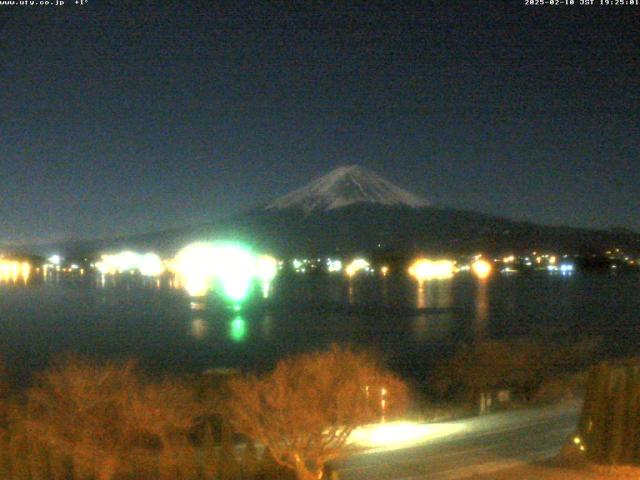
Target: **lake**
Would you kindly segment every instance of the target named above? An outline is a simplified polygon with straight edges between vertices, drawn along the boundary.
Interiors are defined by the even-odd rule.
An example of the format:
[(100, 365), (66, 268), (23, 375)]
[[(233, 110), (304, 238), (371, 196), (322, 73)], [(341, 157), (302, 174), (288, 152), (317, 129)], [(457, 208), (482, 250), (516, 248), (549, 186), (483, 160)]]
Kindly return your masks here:
[(91, 277), (18, 285), (0, 285), (0, 353), (19, 382), (25, 382), (31, 373), (45, 367), (52, 357), (68, 351), (103, 358), (136, 358), (150, 371), (194, 372), (217, 367), (232, 367), (263, 371), (285, 355), (325, 347), (335, 342), (369, 347), (382, 354), (390, 366), (406, 377), (418, 381), (426, 375), (433, 362), (454, 352), (462, 343), (479, 339), (539, 335), (571, 340), (589, 336), (601, 336), (603, 351), (608, 355), (637, 354), (640, 337), (640, 274), (579, 273), (569, 276), (540, 274), (495, 275), (485, 283), (461, 274), (450, 280), (427, 283), (422, 291), (407, 277), (357, 276), (351, 283), (342, 276), (290, 275), (277, 280), (270, 298), (263, 300), (256, 287), (255, 299), (236, 311), (213, 298), (194, 303), (183, 291), (169, 288), (168, 282), (132, 277), (101, 282)]

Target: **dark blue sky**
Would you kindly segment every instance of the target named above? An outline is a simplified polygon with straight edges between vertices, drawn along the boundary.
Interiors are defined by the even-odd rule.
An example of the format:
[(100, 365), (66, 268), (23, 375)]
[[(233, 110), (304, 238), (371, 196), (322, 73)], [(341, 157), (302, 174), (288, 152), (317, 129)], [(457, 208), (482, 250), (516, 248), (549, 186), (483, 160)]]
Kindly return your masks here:
[(134, 233), (201, 222), (239, 211), (281, 195), (342, 164), (361, 164), (438, 204), (546, 223), (593, 227), (626, 226), (640, 231), (640, 62), (639, 57), (640, 7), (525, 7), (524, 1), (392, 2), (301, 3), (294, 9), (289, 2), (129, 1), (90, 1), (86, 7), (0, 7), (0, 243)]

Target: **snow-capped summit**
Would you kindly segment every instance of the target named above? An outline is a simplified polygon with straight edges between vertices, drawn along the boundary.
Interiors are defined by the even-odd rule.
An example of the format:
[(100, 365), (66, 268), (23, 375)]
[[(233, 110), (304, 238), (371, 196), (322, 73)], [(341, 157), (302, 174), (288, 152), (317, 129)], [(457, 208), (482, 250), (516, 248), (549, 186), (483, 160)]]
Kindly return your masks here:
[(418, 196), (404, 190), (371, 171), (356, 165), (339, 167), (326, 175), (316, 179), (307, 185), (288, 194), (276, 200), (266, 207), (270, 209), (301, 209), (308, 213), (316, 211), (326, 211), (343, 207), (356, 203), (372, 203), (386, 205), (403, 205), (415, 208), (428, 206), (429, 202)]

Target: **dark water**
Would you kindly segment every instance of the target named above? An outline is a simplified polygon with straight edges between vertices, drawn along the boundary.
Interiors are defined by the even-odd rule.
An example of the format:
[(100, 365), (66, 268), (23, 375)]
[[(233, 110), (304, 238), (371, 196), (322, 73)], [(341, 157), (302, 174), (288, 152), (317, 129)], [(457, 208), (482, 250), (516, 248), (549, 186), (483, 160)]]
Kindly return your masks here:
[(431, 282), (420, 293), (410, 279), (359, 277), (350, 286), (344, 278), (298, 276), (280, 279), (270, 300), (254, 300), (237, 312), (212, 298), (203, 305), (193, 305), (184, 293), (137, 279), (129, 279), (101, 287), (90, 281), (32, 285), (27, 287), (0, 285), (0, 353), (19, 381), (25, 381), (31, 373), (45, 367), (52, 357), (64, 352), (74, 352), (104, 358), (138, 358), (143, 366), (153, 371), (199, 371), (213, 367), (268, 368), (288, 354), (325, 347), (334, 342), (365, 346), (381, 353), (392, 367), (407, 377), (420, 380), (433, 362), (451, 353), (462, 344), (480, 338), (498, 338), (532, 335), (571, 340), (589, 336), (601, 336), (603, 351), (610, 355), (638, 354), (640, 337), (640, 274), (578, 274), (569, 277), (541, 275), (494, 276), (485, 285), (463, 275), (448, 281)]

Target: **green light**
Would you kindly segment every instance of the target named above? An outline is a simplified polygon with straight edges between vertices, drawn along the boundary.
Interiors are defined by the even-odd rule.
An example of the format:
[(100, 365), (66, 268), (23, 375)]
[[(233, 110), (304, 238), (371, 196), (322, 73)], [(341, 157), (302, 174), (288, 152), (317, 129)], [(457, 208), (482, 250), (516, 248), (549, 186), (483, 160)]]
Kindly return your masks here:
[(237, 304), (235, 306), (234, 304), (233, 310), (237, 312), (241, 310), (241, 305)]
[(246, 322), (241, 316), (237, 316), (230, 322), (230, 335), (231, 339), (237, 342), (245, 341), (247, 334), (247, 327)]
[(276, 259), (267, 255), (256, 255), (248, 248), (241, 244), (225, 242), (202, 243), (198, 242), (189, 245), (179, 252), (175, 260), (175, 270), (180, 282), (191, 296), (204, 296), (211, 290), (224, 296), (234, 304), (244, 301), (251, 292), (255, 281), (260, 280), (263, 284), (263, 291), (268, 292), (268, 283), (274, 279), (278, 270), (278, 263)]
[(248, 294), (251, 285), (252, 277), (251, 275), (244, 275), (243, 272), (234, 272), (222, 276), (221, 283), (225, 293), (232, 301), (240, 301), (245, 299)]

